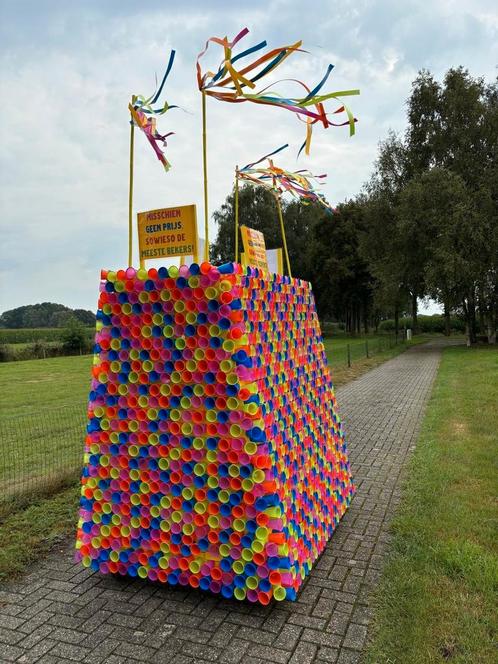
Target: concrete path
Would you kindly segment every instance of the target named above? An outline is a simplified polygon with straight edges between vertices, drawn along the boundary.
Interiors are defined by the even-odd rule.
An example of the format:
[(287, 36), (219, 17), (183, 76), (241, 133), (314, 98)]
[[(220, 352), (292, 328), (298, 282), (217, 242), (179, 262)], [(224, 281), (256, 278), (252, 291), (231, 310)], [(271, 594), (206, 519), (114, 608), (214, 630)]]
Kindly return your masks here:
[(295, 603), (283, 602), (261, 607), (215, 597), (198, 591), (173, 588), (125, 578), (103, 577), (83, 569), (72, 561), (72, 543), (36, 565), (31, 574), (2, 587), (0, 594), (0, 662), (79, 662), (115, 664), (130, 662), (180, 664), (203, 664), (209, 662), (256, 664), (358, 663), (367, 637), (367, 630), (372, 611), (369, 605), (369, 594), (377, 582), (388, 540), (389, 521), (399, 501), (401, 473), (414, 446), (439, 362), (441, 343), (415, 347), (338, 390), (338, 403), (345, 425), (353, 471), (358, 490), (351, 506), (313, 570)]

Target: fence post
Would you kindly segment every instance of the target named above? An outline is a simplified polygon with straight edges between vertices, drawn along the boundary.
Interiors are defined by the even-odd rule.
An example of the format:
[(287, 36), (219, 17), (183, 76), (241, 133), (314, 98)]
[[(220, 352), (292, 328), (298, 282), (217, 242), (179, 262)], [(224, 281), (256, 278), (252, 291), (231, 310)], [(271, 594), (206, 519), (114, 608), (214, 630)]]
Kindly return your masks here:
[(368, 340), (365, 341), (366, 353), (366, 357), (368, 360), (369, 356), (369, 353)]
[(350, 369), (351, 365), (351, 359), (350, 344), (347, 344), (347, 356), (348, 366)]

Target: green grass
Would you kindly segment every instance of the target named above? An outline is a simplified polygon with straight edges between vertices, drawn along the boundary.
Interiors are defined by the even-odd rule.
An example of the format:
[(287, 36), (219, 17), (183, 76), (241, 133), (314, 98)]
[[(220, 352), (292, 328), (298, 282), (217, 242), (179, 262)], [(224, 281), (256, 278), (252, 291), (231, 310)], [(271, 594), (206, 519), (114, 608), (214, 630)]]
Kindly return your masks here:
[(496, 499), (498, 408), (498, 354), (494, 348), (446, 348), (408, 476), (400, 509), (392, 525), (393, 537), (392, 547), (375, 600), (374, 634), (366, 658), (367, 663), (417, 664), (450, 662), (456, 664), (490, 664), (497, 661), (496, 639), (498, 634), (498, 539)]
[(91, 356), (78, 356), (0, 364), (0, 502), (13, 496), (51, 486), (53, 482), (73, 475), (81, 467), (86, 420), (86, 405), (90, 384)]
[(85, 407), (90, 385), (92, 357), (88, 356), (75, 356), (16, 362), (0, 363), (0, 411), (3, 417), (14, 415), (23, 415), (61, 406), (76, 405)]
[(25, 570), (33, 560), (42, 554), (52, 549), (60, 542), (64, 542), (69, 534), (76, 530), (78, 500), (79, 496), (79, 486), (72, 486), (49, 498), (39, 498), (26, 509), (4, 512), (0, 511), (0, 580), (13, 576)]
[[(328, 337), (323, 340), (334, 385), (338, 387), (357, 378), (366, 372), (403, 352), (411, 346), (426, 342), (435, 335), (417, 335), (409, 342), (395, 344), (394, 335), (390, 338), (385, 335), (371, 335), (365, 338), (349, 337)], [(347, 365), (347, 349), (348, 343), (350, 347), (351, 367)], [(366, 357), (366, 341), (368, 341), (369, 357)]]

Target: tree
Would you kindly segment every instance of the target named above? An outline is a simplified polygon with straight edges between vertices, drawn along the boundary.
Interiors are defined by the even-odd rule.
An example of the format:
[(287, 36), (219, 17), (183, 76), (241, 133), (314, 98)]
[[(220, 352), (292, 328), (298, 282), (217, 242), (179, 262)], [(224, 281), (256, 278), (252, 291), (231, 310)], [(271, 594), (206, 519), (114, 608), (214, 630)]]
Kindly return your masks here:
[(86, 347), (87, 337), (85, 328), (81, 322), (74, 317), (72, 317), (67, 322), (62, 333), (62, 340), (65, 348), (70, 351), (74, 351), (79, 350), (80, 352)]
[[(264, 233), (267, 249), (281, 247), (282, 243), (274, 197), (270, 192), (263, 188), (245, 184), (239, 189), (239, 223), (247, 225)], [(234, 234), (235, 224), (234, 190), (227, 197), (220, 209), (214, 212), (213, 217), (218, 226), (218, 233), (215, 241), (211, 246), (210, 252), (212, 261), (216, 263), (222, 263), (234, 261), (235, 245)], [(239, 251), (243, 250), (239, 233)]]
[(95, 325), (95, 316), (91, 311), (79, 309), (73, 310), (61, 304), (45, 302), (37, 304), (21, 306), (11, 310), (6, 311), (0, 315), (0, 327), (9, 328), (30, 328), (57, 327), (62, 326), (69, 317), (75, 317), (86, 325)]
[[(293, 276), (305, 279), (310, 279), (309, 260), (309, 247), (312, 228), (325, 213), (320, 205), (304, 205), (298, 201), (287, 202), (283, 199), (282, 206), (287, 243)], [(246, 184), (239, 189), (239, 223), (244, 224), (263, 233), (267, 249), (282, 248), (283, 243), (274, 194), (261, 187)], [(234, 233), (235, 227), (234, 194), (232, 190), (220, 208), (213, 215), (218, 227), (218, 233), (215, 241), (211, 246), (211, 260), (217, 263), (234, 261)], [(239, 251), (243, 251), (239, 234)]]
[[(359, 251), (359, 235), (362, 221), (362, 208), (360, 203), (351, 202), (339, 206), (337, 214), (332, 214), (318, 204), (304, 204), (298, 200), (284, 201), (282, 207), (287, 243), (293, 276), (311, 281), (320, 314), (345, 322), (348, 330), (354, 333), (362, 326), (367, 330), (372, 308), (372, 277)], [(245, 185), (239, 191), (239, 221), (264, 233), (267, 249), (282, 247), (282, 238), (273, 194), (260, 187)], [(211, 249), (211, 259), (217, 262), (225, 262), (234, 260), (234, 193), (231, 192), (222, 206), (214, 215), (218, 228), (218, 235)]]
[(464, 313), (471, 341), (476, 341), (476, 312), (488, 328), (490, 340), (496, 328), (498, 304), (496, 220), (498, 216), (497, 169), (498, 123), (498, 82), (486, 86), (481, 78), (473, 78), (461, 67), (448, 70), (441, 84), (428, 71), (421, 71), (413, 83), (412, 92), (407, 104), (408, 126), (403, 140), (392, 133), (381, 143), (374, 173), (366, 189), (368, 201), (366, 212), (369, 223), (363, 245), (364, 253), (377, 280), (377, 292), (396, 300), (407, 289), (411, 294), (414, 328), (417, 320), (417, 298), (431, 294), (444, 304), (447, 319), (452, 305)]
[(322, 318), (328, 317), (345, 322), (347, 331), (353, 334), (361, 331), (362, 326), (367, 333), (372, 310), (373, 278), (360, 252), (360, 235), (364, 222), (364, 211), (362, 202), (353, 200), (339, 205), (334, 215), (323, 213), (320, 221), (314, 226), (310, 254), (311, 280), (314, 288), (318, 311)]
[[(409, 260), (416, 260), (418, 255), (424, 266), (424, 283), (428, 293), (432, 298), (442, 303), (444, 307), (445, 327), (446, 335), (450, 334), (450, 312), (461, 305), (466, 291), (466, 275), (473, 274), (476, 269), (469, 269), (465, 262), (466, 258), (464, 248), (469, 242), (469, 231), (471, 227), (471, 212), (466, 187), (462, 178), (448, 170), (436, 167), (414, 177), (401, 193), (398, 211), (402, 233), (404, 229), (407, 248), (412, 241), (412, 227), (417, 226), (414, 250), (411, 254)], [(425, 239), (422, 246), (415, 245), (422, 229)]]
[(408, 289), (403, 256), (406, 246), (400, 231), (397, 209), (401, 192), (408, 181), (406, 148), (401, 138), (393, 132), (389, 132), (387, 139), (380, 143), (378, 156), (372, 177), (365, 187), (364, 206), (365, 223), (361, 238), (361, 251), (375, 280), (374, 302), (377, 309), (389, 316), (393, 315), (395, 322), (395, 334), (399, 334), (399, 317), (406, 309)]
[(394, 318), (395, 326), (395, 334), (399, 335), (399, 318), (407, 311), (409, 294), (404, 281), (404, 271), (396, 207), (388, 193), (383, 189), (379, 187), (371, 190), (364, 206), (364, 213), (365, 221), (360, 240), (360, 251), (374, 279), (374, 288), (373, 303), (379, 318)]

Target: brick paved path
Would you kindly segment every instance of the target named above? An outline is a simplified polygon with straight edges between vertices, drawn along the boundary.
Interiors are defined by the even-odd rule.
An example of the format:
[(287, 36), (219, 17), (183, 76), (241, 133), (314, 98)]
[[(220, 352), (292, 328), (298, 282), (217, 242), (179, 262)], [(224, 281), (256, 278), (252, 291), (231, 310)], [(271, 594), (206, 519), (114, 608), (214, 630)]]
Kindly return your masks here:
[(399, 500), (401, 471), (415, 444), (420, 424), (439, 362), (440, 350), (437, 344), (413, 349), (371, 371), (359, 379), (338, 390), (338, 403), (345, 425), (353, 471), (358, 488), (355, 499), (294, 603), (283, 602), (264, 607), (217, 598), (201, 592), (156, 585), (139, 580), (98, 576), (72, 562), (72, 544), (52, 554), (21, 580), (4, 586), (0, 594), (0, 660), (8, 662), (60, 662), (71, 661), (113, 664), (128, 662), (187, 664), (212, 662), (254, 664), (283, 663), (298, 664), (336, 662), (344, 664), (358, 661), (366, 639), (370, 616), (369, 593), (378, 578), (388, 538), (388, 523)]

